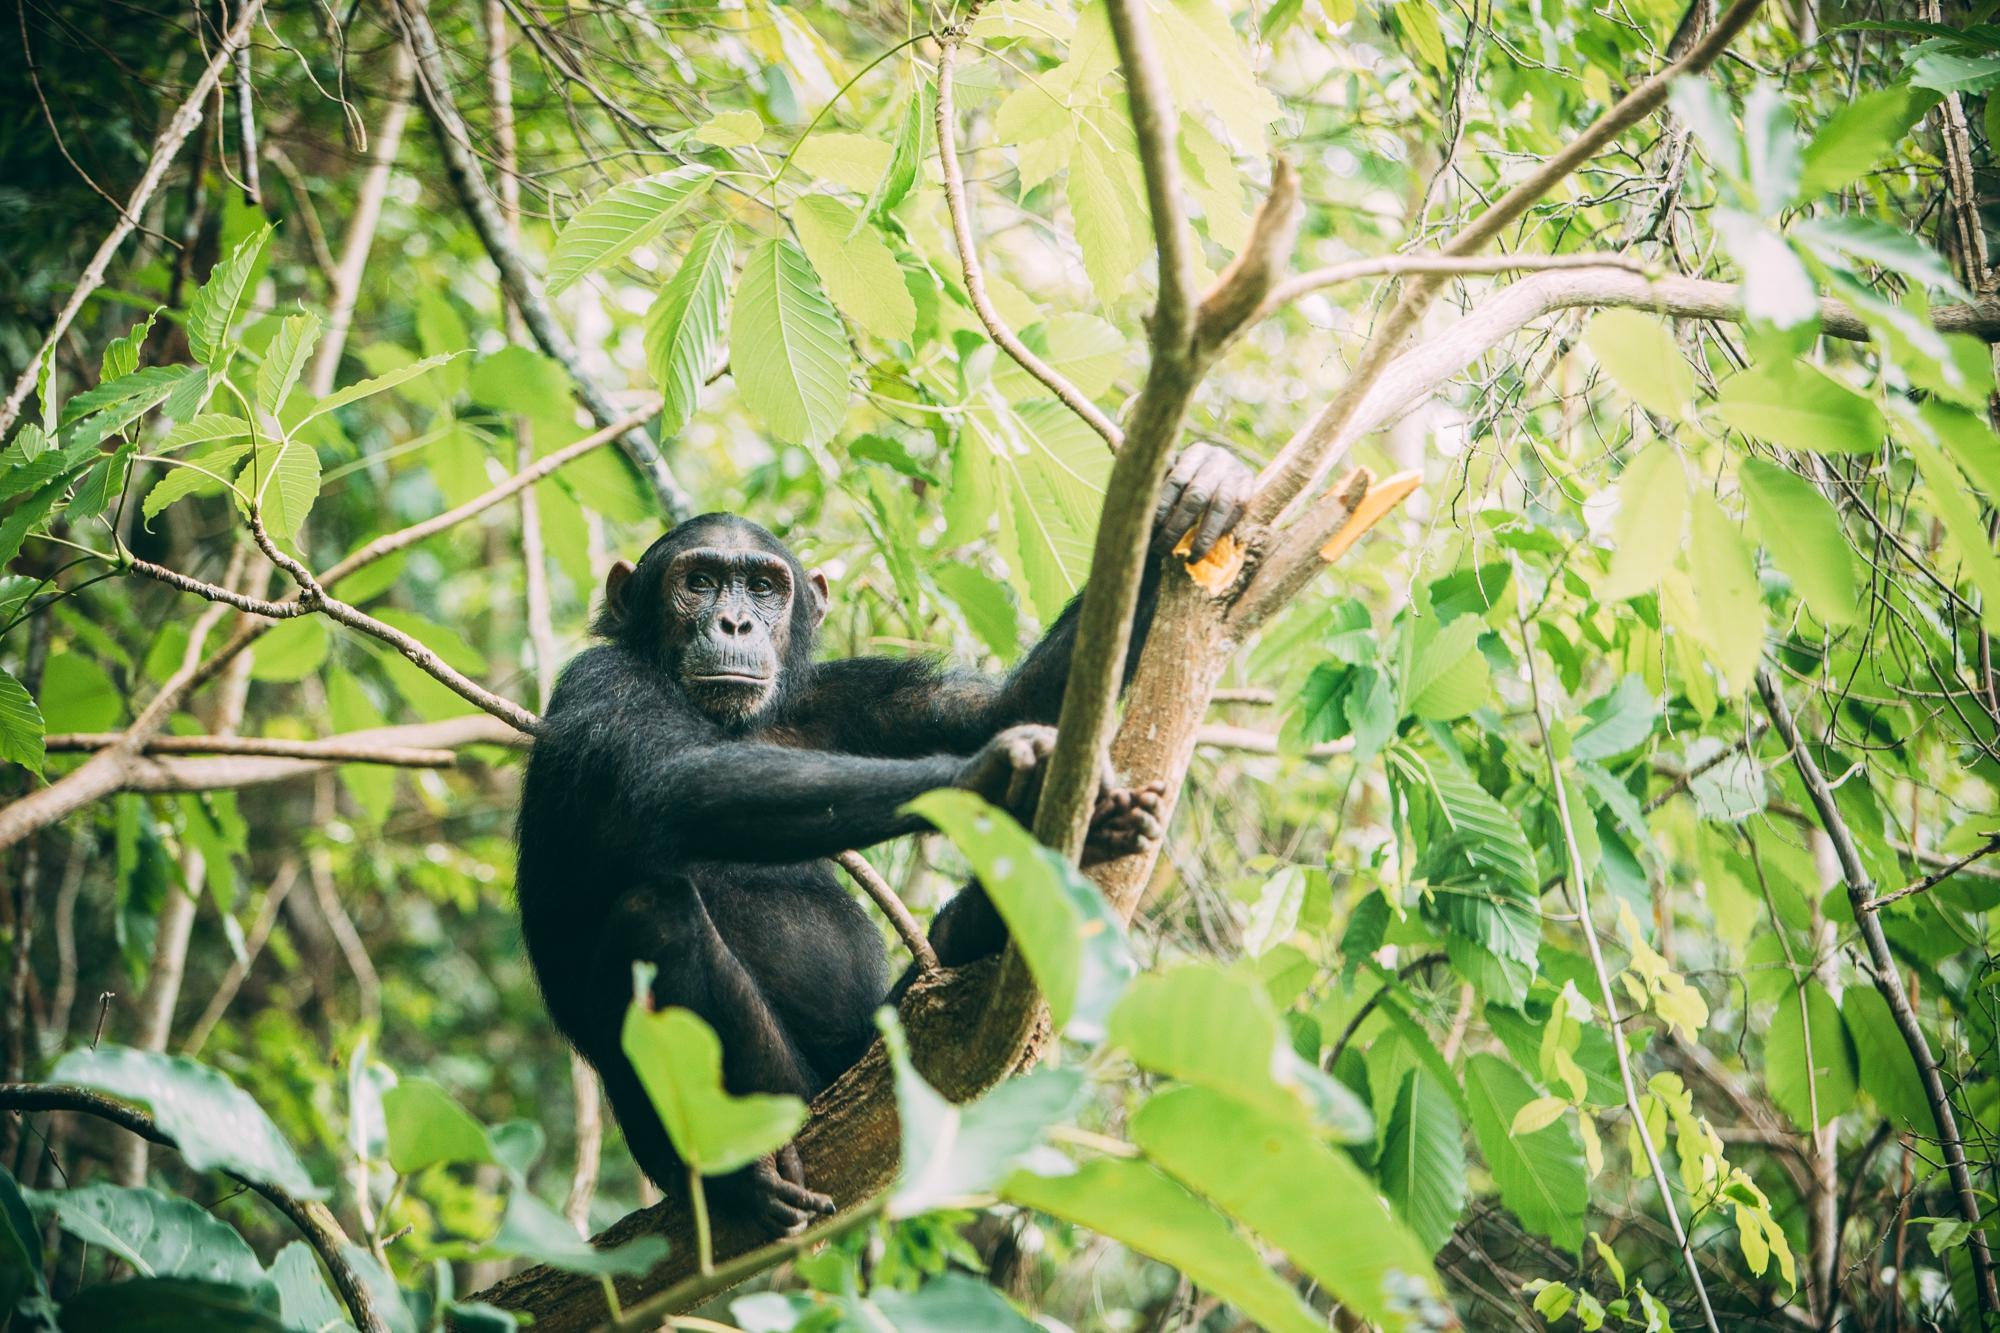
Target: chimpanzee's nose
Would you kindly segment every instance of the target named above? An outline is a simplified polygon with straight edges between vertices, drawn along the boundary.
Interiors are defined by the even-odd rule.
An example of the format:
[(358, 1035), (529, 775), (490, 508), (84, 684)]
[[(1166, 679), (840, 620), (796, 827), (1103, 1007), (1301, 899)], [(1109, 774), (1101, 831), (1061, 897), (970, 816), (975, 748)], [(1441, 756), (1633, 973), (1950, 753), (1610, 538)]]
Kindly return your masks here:
[(741, 636), (749, 633), (752, 627), (752, 618), (746, 613), (732, 613), (728, 611), (722, 611), (717, 614), (716, 624), (725, 636)]

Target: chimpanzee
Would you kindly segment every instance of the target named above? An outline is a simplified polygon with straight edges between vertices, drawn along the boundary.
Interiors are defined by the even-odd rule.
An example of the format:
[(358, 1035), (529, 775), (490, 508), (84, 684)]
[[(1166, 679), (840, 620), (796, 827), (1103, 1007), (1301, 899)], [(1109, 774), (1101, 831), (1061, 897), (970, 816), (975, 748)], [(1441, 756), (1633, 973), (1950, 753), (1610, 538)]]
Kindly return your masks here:
[[(518, 824), (518, 897), (527, 949), (555, 1024), (598, 1071), (637, 1164), (665, 1189), (682, 1187), (685, 1172), (619, 1041), (636, 961), (653, 964), (652, 1003), (689, 1007), (719, 1033), (729, 1091), (791, 1093), (808, 1100), (859, 1059), (875, 1034), (871, 1017), (890, 992), (881, 932), (834, 876), (828, 857), (926, 828), (901, 810), (915, 796), (940, 786), (970, 789), (1025, 816), (1031, 813), (1069, 672), (1078, 615), (1074, 603), (1005, 679), (942, 669), (927, 660), (867, 657), (815, 663), (815, 635), (828, 606), (827, 582), (764, 528), (729, 514), (710, 514), (678, 524), (631, 564), (613, 565), (595, 631), (607, 641), (578, 655), (563, 672), (527, 767)], [(1162, 554), (1191, 532), (1196, 559), (1241, 519), (1253, 476), (1241, 461), (1215, 446), (1195, 444), (1176, 459), (1156, 513), (1155, 544)], [(833, 1204), (805, 1183), (795, 1149), (710, 1183), (715, 1204), (776, 1233), (795, 1229)], [(940, 910), (930, 932), (940, 963), (953, 967), (1000, 951), (1006, 929), (976, 882)], [(1124, 855), (1158, 838), (1162, 791), (1105, 785), (1093, 814), (1091, 855)], [(1161, 566), (1151, 563), (1134, 636), (1143, 642)]]

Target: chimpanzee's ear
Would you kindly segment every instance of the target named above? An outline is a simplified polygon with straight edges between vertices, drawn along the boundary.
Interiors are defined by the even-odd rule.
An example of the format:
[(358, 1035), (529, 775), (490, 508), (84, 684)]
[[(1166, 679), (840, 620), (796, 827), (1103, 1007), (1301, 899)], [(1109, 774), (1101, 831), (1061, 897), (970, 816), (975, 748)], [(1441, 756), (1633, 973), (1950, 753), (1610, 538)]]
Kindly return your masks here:
[(823, 571), (816, 567), (807, 571), (807, 580), (810, 588), (812, 621), (816, 627), (822, 622), (829, 608), (830, 598), (828, 581)]
[(613, 563), (608, 572), (605, 585), (605, 606), (613, 617), (623, 620), (627, 613), (622, 596), (627, 580), (634, 572), (634, 564), (622, 559)]

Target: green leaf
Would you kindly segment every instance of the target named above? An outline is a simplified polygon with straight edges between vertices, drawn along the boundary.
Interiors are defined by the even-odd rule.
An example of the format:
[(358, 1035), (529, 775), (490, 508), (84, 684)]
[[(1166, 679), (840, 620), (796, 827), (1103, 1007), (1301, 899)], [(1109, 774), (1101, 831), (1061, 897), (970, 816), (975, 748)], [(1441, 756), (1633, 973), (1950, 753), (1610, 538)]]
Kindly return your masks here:
[(1685, 417), (1694, 398), (1695, 385), (1692, 371), (1667, 326), (1659, 319), (1634, 310), (1607, 310), (1593, 316), (1584, 333), (1585, 344), (1617, 385), (1641, 407), (1653, 413), (1676, 418)]
[(1712, 661), (1734, 692), (1748, 689), (1762, 655), (1765, 614), (1752, 555), (1736, 525), (1705, 490), (1694, 495), (1690, 550), (1690, 566), (1703, 636)]
[(875, 218), (885, 217), (897, 207), (914, 187), (923, 153), (925, 128), (932, 99), (929, 82), (920, 74), (916, 74), (900, 119), (890, 158), (864, 212)]
[(100, 382), (108, 382), (129, 374), (137, 369), (139, 352), (164, 307), (158, 307), (132, 326), (128, 333), (106, 345), (100, 361)]
[(1981, 622), (1989, 632), (2000, 632), (2000, 558), (1996, 556), (1977, 504), (1969, 497), (1959, 472), (1938, 449), (1911, 433), (1901, 439), (1923, 477), (1931, 505), (1951, 537), (1964, 573), (1982, 593)]
[(227, 336), (235, 321), (247, 284), (274, 229), (267, 224), (240, 243), (228, 259), (216, 265), (201, 288), (192, 297), (187, 308), (186, 327), (189, 348), (197, 360), (218, 375), (231, 349)]
[(910, 1061), (906, 1036), (893, 1014), (885, 1011), (878, 1020), (892, 1064), (901, 1140), (901, 1166), (887, 1209), (892, 1217), (911, 1217), (939, 1208), (960, 1207), (997, 1189), (1019, 1164), (1041, 1152), (1047, 1127), (1073, 1118), (1087, 1092), (1081, 1070), (1045, 1069), (1002, 1083), (976, 1101), (964, 1105), (948, 1102), (923, 1079)]
[(1815, 980), (1804, 984), (1804, 1022), (1799, 987), (1786, 990), (1766, 1031), (1764, 1075), (1771, 1100), (1803, 1131), (1811, 1131), (1816, 1109), (1818, 1126), (1824, 1127), (1852, 1106), (1857, 1089), (1854, 1057), (1840, 1012), (1826, 990)]
[(687, 166), (615, 186), (572, 215), (554, 240), (546, 288), (553, 297), (591, 270), (612, 263), (653, 239), (676, 217), (704, 194), (715, 177), (707, 167)]
[(1002, 1193), (1011, 1201), (1097, 1232), (1185, 1274), (1191, 1281), (1239, 1309), (1259, 1327), (1285, 1333), (1307, 1333), (1324, 1328), (1324, 1321), (1302, 1301), (1292, 1285), (1279, 1277), (1252, 1244), (1221, 1213), (1151, 1166), (1139, 1161), (1101, 1158), (1086, 1163), (1070, 1175), (1052, 1176), (1018, 1173), (1007, 1181)]
[[(1407, 1327), (1412, 1305), (1440, 1291), (1426, 1248), (1388, 1209), (1371, 1183), (1347, 1156), (1321, 1143), (1305, 1131), (1209, 1088), (1183, 1087), (1152, 1096), (1131, 1120), (1131, 1138), (1154, 1164), (1280, 1248), (1341, 1301), (1388, 1331)], [(1328, 1218), (1346, 1219), (1342, 1226), (1328, 1226)]]
[(694, 137), (702, 142), (724, 148), (750, 146), (762, 138), (764, 131), (762, 120), (755, 112), (747, 110), (733, 110), (724, 112), (712, 118), (694, 130)]
[(257, 373), (256, 396), (259, 407), (274, 417), (278, 414), (310, 359), (319, 335), (320, 319), (315, 313), (303, 312), (283, 319), (267, 350)]
[(1933, 94), (1898, 86), (1867, 93), (1838, 107), (1822, 125), (1804, 151), (1799, 196), (1810, 199), (1848, 186), (1888, 158), (1911, 127), (1937, 99)]
[(161, 455), (172, 454), (193, 446), (211, 444), (224, 441), (249, 440), (249, 424), (241, 418), (224, 413), (204, 413), (175, 426), (153, 452)]
[(75, 652), (59, 652), (50, 657), (45, 664), (38, 701), (47, 727), (51, 732), (91, 732), (111, 729), (125, 714), (124, 694), (97, 661)]
[(30, 1211), (15, 1179), (4, 1167), (0, 1165), (0, 1310), (11, 1315), (20, 1299), (30, 1291), (47, 1293), (41, 1237), (42, 1229)]
[(904, 807), (942, 831), (969, 861), (1048, 1002), (1056, 1031), (1087, 1042), (1102, 1037), (1105, 1021), (1138, 968), (1126, 943), (1124, 928), (1096, 888), (1065, 861), (1037, 843), (1012, 817), (968, 792), (944, 788), (924, 794)]
[(321, 468), (316, 448), (309, 441), (297, 436), (258, 446), (235, 478), (236, 488), (254, 502), (270, 535), (284, 541), (296, 535), (317, 500), (320, 488)]
[(1859, 1085), (1898, 1127), (1927, 1137), (1936, 1133), (1935, 1122), (1915, 1061), (1886, 1000), (1873, 985), (1859, 984), (1849, 987), (1839, 1003), (1843, 1020), (1855, 1050)]
[(1904, 232), (1874, 219), (1859, 217), (1830, 217), (1804, 220), (1793, 228), (1793, 233), (1830, 264), (1839, 267), (1843, 256), (1871, 263), (1914, 280), (1916, 284), (1960, 296), (1964, 293), (1945, 258), (1937, 251)]
[(316, 402), (292, 429), (295, 436), (310, 422), (346, 406), (417, 378), (465, 354), (461, 351), (424, 358), (337, 390)]
[(1075, 140), (1066, 188), (1086, 274), (1101, 304), (1112, 305), (1143, 270), (1151, 251), (1143, 185), (1139, 177), (1135, 150), (1129, 150), (1130, 128), (1111, 122), (1108, 114), (1092, 113), (1092, 125)]
[(913, 337), (917, 313), (899, 266), (878, 232), (844, 202), (827, 195), (811, 195), (797, 202), (791, 216), (800, 244), (836, 306), (864, 330), (883, 340), (908, 342)]
[(1769, 364), (1754, 367), (1732, 376), (1722, 384), (1714, 410), (1727, 425), (1753, 437), (1800, 452), (1866, 454), (1878, 451), (1887, 427), (1881, 412), (1872, 402), (1813, 366)]
[(652, 1013), (637, 1001), (627, 1010), (621, 1044), (682, 1159), (708, 1175), (724, 1174), (750, 1164), (786, 1145), (804, 1122), (807, 1108), (796, 1096), (759, 1094), (737, 1097), (723, 1090), (721, 1045), (712, 1028), (688, 1009), (670, 1008)]
[(478, 1163), (492, 1161), (485, 1130), (439, 1084), (427, 1078), (405, 1079), (382, 1095), (387, 1137), (387, 1153), (391, 1166), (400, 1174), (408, 1176), (438, 1163)]
[(61, 1228), (75, 1237), (117, 1255), (142, 1277), (183, 1277), (255, 1289), (265, 1285), (264, 1269), (248, 1244), (233, 1228), (190, 1199), (166, 1195), (148, 1188), (125, 1188), (108, 1184), (91, 1184), (79, 1188), (37, 1192), (36, 1203), (53, 1211)]
[(992, 578), (974, 565), (954, 562), (938, 565), (930, 575), (958, 607), (972, 631), (996, 654), (1009, 660), (1018, 652), (1020, 631), (1015, 607), (1004, 584)]
[(175, 1139), (179, 1154), (192, 1170), (227, 1170), (251, 1180), (274, 1184), (301, 1198), (321, 1198), (325, 1192), (315, 1187), (288, 1144), (254, 1100), (217, 1071), (185, 1058), (107, 1044), (65, 1054), (50, 1073), (50, 1081), (73, 1083), (148, 1106), (160, 1129)]
[(42, 772), (45, 758), (44, 741), (46, 730), (42, 714), (35, 700), (19, 680), (0, 667), (0, 760), (21, 765), (39, 776)]
[(1687, 509), (1687, 486), (1678, 456), (1669, 444), (1657, 441), (1632, 459), (1618, 478), (1619, 507), (1612, 526), (1612, 554), (1610, 572), (1598, 589), (1599, 600), (1607, 602), (1626, 599), (1653, 591), (1681, 545)]
[(1641, 678), (1628, 674), (1609, 692), (1595, 700), (1583, 710), (1583, 725), (1578, 728), (1571, 744), (1571, 755), (1579, 761), (1604, 760), (1623, 754), (1644, 742), (1650, 736), (1661, 713), (1660, 702)]
[[(1212, 964), (1184, 964), (1136, 978), (1111, 1016), (1109, 1039), (1144, 1069), (1231, 1095), (1277, 1119), (1307, 1129), (1314, 1127), (1315, 1102), (1323, 1091), (1318, 1081), (1302, 1074), (1266, 990), (1250, 973), (1226, 971)], [(1329, 1079), (1335, 1101), (1328, 1129), (1343, 1142), (1360, 1142), (1373, 1137), (1374, 1127), (1366, 1106)]]
[(251, 679), (276, 682), (296, 682), (316, 673), (329, 657), (331, 641), (325, 618), (319, 615), (301, 615), (278, 623), (257, 641), (251, 667)]
[(649, 1271), (668, 1255), (668, 1240), (658, 1235), (642, 1235), (616, 1247), (599, 1248), (577, 1234), (575, 1227), (562, 1215), (517, 1183), (510, 1192), (500, 1227), (487, 1249), (493, 1255), (525, 1257), (561, 1270), (595, 1276), (637, 1276)]
[(1403, 685), (1404, 708), (1415, 717), (1443, 721), (1465, 716), (1485, 704), (1491, 697), (1489, 668), (1476, 643), (1485, 627), (1477, 616), (1459, 616), (1439, 630), (1433, 618), (1419, 622), (1427, 635), (1411, 655), (1408, 676)]
[(174, 1277), (140, 1277), (91, 1287), (63, 1301), (60, 1323), (65, 1333), (182, 1333), (193, 1328), (208, 1333), (289, 1333), (279, 1314), (278, 1296), (268, 1284), (254, 1289)]
[(1743, 105), (1744, 137), (1749, 178), (1759, 208), (1766, 217), (1774, 217), (1794, 200), (1800, 177), (1800, 154), (1795, 117), (1781, 90), (1761, 79), (1751, 90)]
[(787, 238), (767, 240), (746, 260), (730, 324), (731, 371), (745, 405), (782, 441), (813, 447), (825, 442), (839, 427), (846, 414), (849, 395), (847, 377), (850, 355), (839, 319), (804, 253)]
[(1413, 1067), (1405, 1075), (1384, 1130), (1378, 1161), (1383, 1190), (1412, 1232), (1435, 1254), (1450, 1237), (1467, 1198), (1467, 1162), (1462, 1138), (1463, 1128), (1451, 1098), (1422, 1067)]
[(1510, 1133), (1514, 1116), (1538, 1095), (1507, 1060), (1488, 1052), (1472, 1055), (1465, 1066), (1465, 1089), (1473, 1131), (1502, 1199), (1527, 1229), (1552, 1241), (1573, 1254), (1580, 1251), (1589, 1192), (1581, 1146), (1568, 1123), (1557, 1123), (1520, 1138)]
[(1768, 323), (1781, 330), (1812, 323), (1819, 315), (1818, 295), (1810, 272), (1787, 240), (1765, 221), (1734, 209), (1718, 206), (1711, 221), (1716, 234), (1741, 273), (1744, 313), (1754, 323)]
[(856, 194), (866, 195), (880, 183), (894, 156), (895, 146), (873, 135), (820, 131), (813, 134), (799, 144), (794, 155), (796, 165), (815, 178), (838, 185)]
[(1833, 507), (1811, 482), (1773, 463), (1753, 458), (1744, 461), (1739, 475), (1757, 536), (1821, 621), (1836, 628), (1854, 625), (1859, 617), (1859, 594), (1854, 556)]
[[(862, 1304), (873, 1307), (874, 1316), (899, 1333), (1036, 1333), (1041, 1326), (1021, 1315), (995, 1287), (980, 1279), (964, 1273), (946, 1272), (929, 1280), (915, 1292), (900, 1291), (885, 1284), (875, 1288)], [(869, 1326), (857, 1320), (857, 1327)]]
[(349, 1314), (321, 1276), (320, 1264), (311, 1246), (303, 1240), (294, 1240), (280, 1249), (267, 1272), (277, 1291), (283, 1323), (294, 1333), (336, 1333), (348, 1324)]
[(664, 397), (661, 426), (663, 436), (680, 432), (695, 411), (700, 392), (721, 341), (734, 256), (729, 223), (714, 223), (697, 234), (679, 269), (652, 306), (646, 321), (645, 344), (648, 366)]
[(1921, 420), (1937, 437), (1951, 457), (1992, 503), (2000, 503), (2000, 440), (1983, 414), (1962, 410), (1933, 400), (1920, 405)]

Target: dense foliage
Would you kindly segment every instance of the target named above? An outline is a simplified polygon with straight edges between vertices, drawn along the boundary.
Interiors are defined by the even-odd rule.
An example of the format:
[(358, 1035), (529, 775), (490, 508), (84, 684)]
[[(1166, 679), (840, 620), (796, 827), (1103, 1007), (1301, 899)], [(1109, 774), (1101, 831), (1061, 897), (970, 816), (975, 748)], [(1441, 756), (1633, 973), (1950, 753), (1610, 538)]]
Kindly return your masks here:
[[(728, 508), (770, 526), (833, 580), (826, 648), (1008, 664), (1084, 583), (1134, 399), (1166, 363), (1151, 184), (1177, 186), (1196, 294), (1231, 280), (1297, 177), (1297, 252), (1195, 389), (1178, 439), (1214, 439), (1260, 462), (1320, 452), (1299, 512), (1258, 514), (1250, 570), (1329, 513), (1326, 571), (1237, 632), (1189, 761), (1165, 850), (1125, 903), (963, 793), (923, 798), (938, 834), (868, 854), (922, 918), (972, 869), (989, 885), (1052, 1012), (1042, 1067), (956, 1105), (925, 1081), (917, 1032), (884, 1015), (903, 1153), (895, 1184), (817, 1231), (646, 1299), (634, 1321), (708, 1328), (1995, 1328), (1990, 1248), (2000, 1161), (2000, 847), (2000, 441), (1992, 427), (1998, 279), (1986, 258), (2000, 29), (1952, 6), (1775, 5), (1567, 174), (1544, 167), (1724, 19), (1715, 5), (1317, 0), (1001, 0), (952, 11), (845, 4), (56, 5), (24, 6), (0, 126), (0, 564), (0, 939), (0, 1327), (512, 1327), (480, 1291), (529, 1260), (592, 1279), (557, 1326), (606, 1325), (668, 1247), (655, 1233), (596, 1249), (581, 1240), (651, 1199), (542, 1012), (513, 920), (511, 828), (523, 733), (586, 626), (605, 568), (692, 511)], [(633, 1009), (625, 1041), (685, 1159), (713, 1175), (770, 1152), (806, 1120), (797, 1100), (725, 1094), (714, 1034), (686, 1012)], [(1110, 19), (1135, 8), (1179, 128), (1152, 160), (1130, 40)], [(1537, 185), (1485, 246), (1450, 247), (1526, 180)]]

